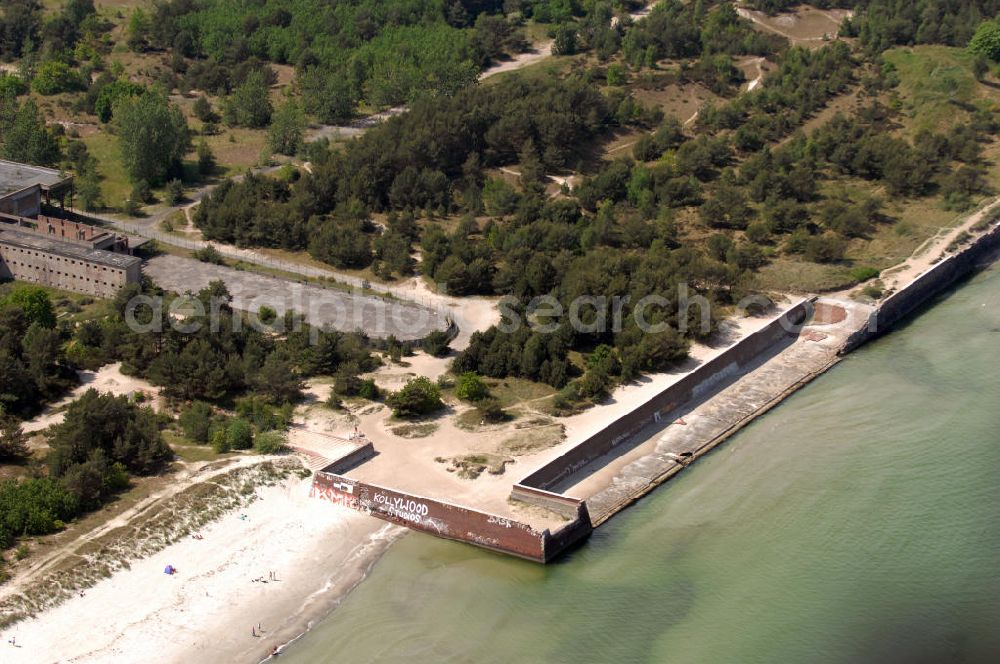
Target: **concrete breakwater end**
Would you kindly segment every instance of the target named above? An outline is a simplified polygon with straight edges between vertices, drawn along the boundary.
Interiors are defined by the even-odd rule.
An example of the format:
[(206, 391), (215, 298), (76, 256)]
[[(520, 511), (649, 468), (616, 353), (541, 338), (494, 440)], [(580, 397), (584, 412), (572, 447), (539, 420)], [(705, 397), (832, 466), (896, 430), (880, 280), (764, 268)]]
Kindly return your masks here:
[(480, 547), (542, 563), (548, 562), (590, 535), (592, 526), (584, 501), (574, 501), (576, 509), (572, 519), (554, 532), (546, 529), (540, 531), (522, 522), (441, 501), (358, 481), (324, 469), (315, 474), (312, 487), (312, 496), (361, 511), (386, 521), (444, 538), (473, 544)]

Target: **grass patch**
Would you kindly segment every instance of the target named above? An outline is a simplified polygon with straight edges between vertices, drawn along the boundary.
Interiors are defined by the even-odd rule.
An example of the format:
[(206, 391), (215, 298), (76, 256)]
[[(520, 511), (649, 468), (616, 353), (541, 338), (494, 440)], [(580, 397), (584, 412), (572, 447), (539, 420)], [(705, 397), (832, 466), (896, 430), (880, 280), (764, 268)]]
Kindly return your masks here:
[(96, 161), (98, 171), (102, 177), (101, 184), (102, 199), (105, 206), (114, 209), (120, 209), (132, 190), (132, 186), (126, 174), (122, 161), (117, 137), (102, 131), (97, 133), (81, 138)]
[(190, 440), (177, 432), (170, 429), (165, 429), (162, 433), (164, 439), (170, 446), (178, 458), (186, 462), (196, 462), (213, 461), (222, 458), (236, 456), (233, 454), (217, 454), (209, 444), (198, 444)]
[(557, 445), (565, 440), (565, 425), (549, 418), (539, 417), (520, 422), (515, 426), (516, 432), (500, 444), (499, 451), (514, 456), (531, 454)]
[(906, 132), (912, 136), (921, 130), (942, 131), (963, 121), (966, 115), (956, 112), (956, 102), (967, 104), (978, 104), (987, 96), (997, 96), (988, 93), (975, 79), (971, 67), (974, 56), (964, 49), (943, 46), (923, 45), (911, 48), (898, 48), (887, 51), (883, 57), (897, 69), (900, 82), (898, 89), (904, 109), (911, 121), (907, 123)]
[(554, 395), (557, 390), (548, 385), (514, 377), (509, 377), (501, 380), (485, 379), (490, 389), (490, 394), (499, 401), (504, 409), (530, 402), (541, 400)]
[(415, 423), (396, 426), (391, 428), (391, 432), (395, 435), (403, 438), (410, 439), (422, 438), (427, 437), (436, 432), (439, 427), (438, 423), (428, 422), (426, 423)]
[(187, 226), (187, 218), (183, 210), (178, 210), (169, 214), (160, 224), (158, 230), (180, 238), (192, 239), (189, 234), (183, 231)]
[(753, 275), (752, 288), (762, 291), (797, 292), (825, 292), (839, 290), (853, 285), (854, 281), (851, 276), (851, 266), (838, 264), (818, 264), (793, 256), (776, 258), (761, 268)]
[(454, 472), (463, 479), (476, 479), (484, 472), (494, 475), (503, 475), (507, 464), (514, 463), (513, 459), (499, 455), (483, 453), (476, 453), (447, 459), (437, 458), (438, 462), (449, 462), (448, 472)]
[(472, 408), (458, 415), (454, 420), (455, 426), (466, 431), (475, 432), (491, 427), (504, 424), (516, 419), (516, 415), (505, 410), (503, 418), (498, 421), (488, 422), (484, 422), (482, 413), (476, 408)]

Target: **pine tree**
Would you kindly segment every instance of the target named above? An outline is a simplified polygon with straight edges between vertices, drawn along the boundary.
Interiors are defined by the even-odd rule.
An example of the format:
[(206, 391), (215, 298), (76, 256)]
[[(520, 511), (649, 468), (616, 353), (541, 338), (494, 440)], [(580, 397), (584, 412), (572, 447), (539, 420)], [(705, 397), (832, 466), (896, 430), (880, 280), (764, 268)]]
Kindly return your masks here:
[(7, 461), (26, 458), (31, 453), (28, 444), (28, 440), (18, 420), (10, 416), (3, 415), (0, 409), (0, 459)]

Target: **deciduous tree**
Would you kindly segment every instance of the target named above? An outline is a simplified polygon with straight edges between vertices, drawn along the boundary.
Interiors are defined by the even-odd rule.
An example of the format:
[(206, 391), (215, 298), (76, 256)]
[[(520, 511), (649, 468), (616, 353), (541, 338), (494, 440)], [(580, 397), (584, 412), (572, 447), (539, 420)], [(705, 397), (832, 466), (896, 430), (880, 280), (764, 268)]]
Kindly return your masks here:
[(187, 123), (179, 109), (169, 104), (166, 95), (161, 91), (149, 91), (141, 95), (121, 98), (114, 107), (114, 120), (117, 130), (123, 164), (128, 177), (134, 182), (145, 181), (153, 185), (160, 185), (171, 175), (181, 173), (181, 158), (189, 150), (190, 138)]

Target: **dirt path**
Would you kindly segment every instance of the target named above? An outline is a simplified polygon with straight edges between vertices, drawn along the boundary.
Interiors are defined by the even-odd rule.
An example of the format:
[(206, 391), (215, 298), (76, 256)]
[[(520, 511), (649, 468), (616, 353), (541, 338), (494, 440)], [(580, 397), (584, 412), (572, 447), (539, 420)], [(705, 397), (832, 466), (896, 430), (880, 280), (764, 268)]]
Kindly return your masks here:
[(900, 287), (911, 282), (936, 263), (947, 251), (949, 246), (964, 233), (971, 233), (973, 228), (991, 213), (996, 212), (1000, 207), (1000, 197), (989, 202), (954, 226), (949, 228), (943, 228), (934, 236), (918, 247), (910, 258), (902, 265), (883, 271), (887, 276), (882, 279), (887, 292), (896, 290)]
[(751, 92), (762, 83), (765, 73), (763, 65), (766, 60), (764, 57), (758, 57), (751, 61), (751, 63), (756, 69), (758, 75), (748, 83), (745, 92)]
[(546, 40), (532, 45), (530, 50), (515, 55), (506, 60), (501, 61), (489, 67), (481, 73), (479, 80), (482, 81), (498, 74), (515, 71), (542, 61), (550, 57), (554, 40)]

